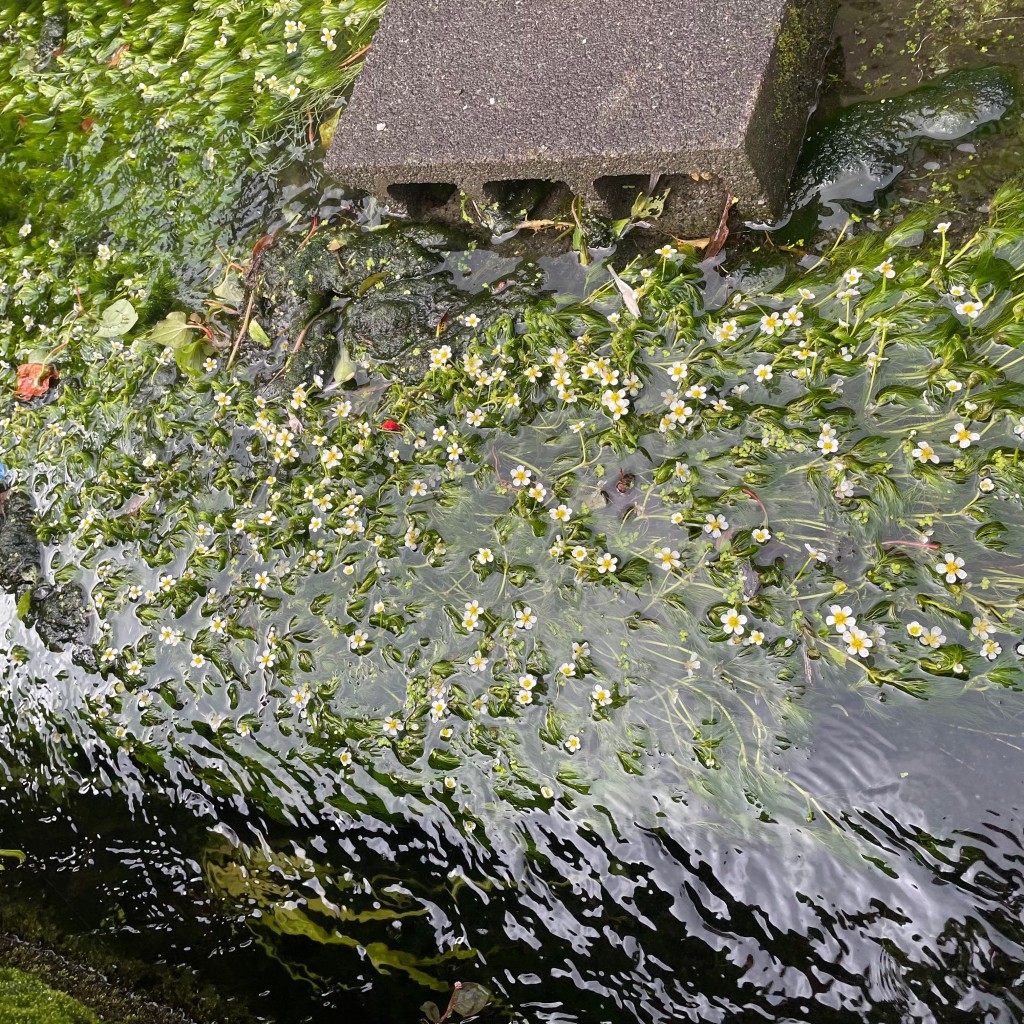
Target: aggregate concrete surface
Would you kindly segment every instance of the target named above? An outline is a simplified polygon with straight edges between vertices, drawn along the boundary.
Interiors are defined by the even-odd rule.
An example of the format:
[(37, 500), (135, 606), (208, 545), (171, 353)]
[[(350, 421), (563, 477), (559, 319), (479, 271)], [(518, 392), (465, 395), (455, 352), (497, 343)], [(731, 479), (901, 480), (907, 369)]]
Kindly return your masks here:
[(478, 203), (499, 198), (503, 181), (544, 178), (566, 183), (574, 193), (614, 208), (623, 193), (623, 176), (672, 175), (677, 189), (708, 208), (697, 220), (716, 221), (725, 191), (733, 192), (745, 217), (765, 219), (778, 211), (805, 129), (835, 11), (831, 0), (390, 0), (348, 108), (342, 113), (326, 163), (331, 176), (400, 207), (421, 183), (459, 186)]

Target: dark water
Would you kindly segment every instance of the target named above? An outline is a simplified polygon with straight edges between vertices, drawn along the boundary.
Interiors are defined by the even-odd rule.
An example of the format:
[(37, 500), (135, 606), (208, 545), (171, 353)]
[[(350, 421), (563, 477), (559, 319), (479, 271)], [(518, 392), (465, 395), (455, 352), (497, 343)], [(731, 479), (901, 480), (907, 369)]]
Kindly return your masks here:
[[(741, 832), (734, 823), (710, 819), (698, 800), (668, 802), (649, 821), (632, 821), (628, 807), (608, 807), (609, 821), (585, 822), (567, 806), (517, 816), (508, 829), (517, 842), (490, 850), (442, 831), (427, 814), (309, 820), (291, 828), (258, 819), (196, 793), (181, 792), (174, 803), (151, 791), (127, 801), (82, 793), (52, 808), (16, 790), (3, 793), (4, 833), (29, 853), (32, 869), (5, 878), (6, 897), (45, 908), (71, 937), (101, 932), (108, 947), (132, 957), (188, 968), (253, 1009), (257, 1019), (320, 1022), (351, 1013), (364, 1020), (409, 1021), (428, 992), (422, 977), (483, 981), (498, 994), (502, 1015), (537, 1021), (1017, 1021), (1023, 1013), (1024, 907), (1021, 792), (1024, 772), (1020, 701), (978, 697), (947, 708), (841, 709), (819, 715), (794, 780), (829, 789), (838, 812), (832, 839), (795, 825), (764, 823)], [(345, 934), (359, 945), (320, 941), (327, 933)], [(343, 921), (344, 908), (381, 919)], [(250, 878), (223, 868), (247, 862)], [(228, 853), (237, 840), (248, 854)]]
[[(209, 1017), (291, 1022), (415, 1021), (424, 998), (442, 1003), (455, 980), (481, 982), (496, 994), (487, 1019), (618, 1024), (625, 1021), (1008, 1022), (1024, 1020), (1024, 811), (1024, 703), (1016, 693), (968, 693), (954, 700), (924, 702), (892, 692), (838, 696), (825, 690), (808, 695), (806, 736), (792, 745), (779, 737), (776, 764), (784, 764), (789, 814), (778, 818), (752, 800), (684, 790), (651, 791), (640, 808), (630, 789), (613, 784), (576, 802), (570, 789), (527, 809), (492, 807), (485, 835), (467, 836), (428, 800), (408, 796), (385, 764), (377, 774), (358, 768), (343, 796), (297, 757), (266, 772), (269, 797), (256, 806), (180, 769), (171, 784), (142, 778), (135, 765), (102, 760), (77, 738), (56, 730), (41, 741), (19, 726), (19, 706), (7, 704), (4, 761), (11, 775), (0, 795), (0, 845), (25, 851), (26, 865), (0, 874), (0, 925), (15, 932), (57, 934), (68, 947), (165, 969), (189, 993), (211, 985), (226, 1005), (205, 1008)], [(52, 659), (41, 673), (56, 712), (72, 695), (68, 665)], [(313, 171), (294, 188), (328, 215), (338, 204)]]

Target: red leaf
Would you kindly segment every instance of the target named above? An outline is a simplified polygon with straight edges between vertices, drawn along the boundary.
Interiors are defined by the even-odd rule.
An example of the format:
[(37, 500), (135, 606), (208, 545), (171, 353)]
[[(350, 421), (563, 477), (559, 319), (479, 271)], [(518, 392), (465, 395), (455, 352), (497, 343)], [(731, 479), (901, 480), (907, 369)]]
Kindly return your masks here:
[(41, 396), (48, 391), (51, 381), (59, 378), (59, 371), (51, 365), (38, 363), (27, 363), (19, 366), (17, 370), (17, 378), (16, 397), (24, 402)]
[(382, 423), (381, 427), (383, 430), (397, 432), (403, 429), (401, 424), (391, 419), (387, 419)]
[(81, 127), (83, 131), (87, 133), (90, 132), (95, 124), (95, 118), (91, 117), (86, 117), (81, 123)]

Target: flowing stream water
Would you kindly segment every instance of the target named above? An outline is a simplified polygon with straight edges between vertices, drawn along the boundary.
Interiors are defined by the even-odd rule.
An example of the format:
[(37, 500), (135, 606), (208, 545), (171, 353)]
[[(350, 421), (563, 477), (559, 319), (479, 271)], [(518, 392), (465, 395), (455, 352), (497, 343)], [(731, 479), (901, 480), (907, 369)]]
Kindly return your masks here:
[[(103, 61), (83, 74), (97, 113), (62, 107), (85, 182), (35, 175), (67, 143), (7, 94), (0, 182), (27, 192), (3, 199), (7, 391), (17, 365), (68, 336), (70, 354), (49, 394), (3, 408), (7, 522), (32, 497), (41, 563), (6, 561), (0, 620), (0, 931), (54, 947), (198, 1021), (417, 1021), (425, 999), (444, 1006), (455, 981), (487, 987), (486, 1019), (555, 1022), (1014, 1022), (1024, 1020), (1024, 743), (1021, 497), (1024, 187), (1003, 184), (1022, 167), (1020, 7), (1014, 4), (843, 4), (837, 46), (782, 225), (738, 231), (714, 261), (666, 236), (647, 246), (593, 223), (586, 257), (557, 244), (527, 261), (525, 232), (495, 248), (446, 229), (384, 226), (379, 208), (322, 179), (323, 138), (333, 99), (295, 131), (197, 150), (189, 132), (242, 132), (243, 103), (224, 85), (223, 107), (191, 126), (187, 94), (244, 27), (214, 3), (181, 12), (146, 44), (163, 116), (118, 98), (123, 124), (105, 123), (102, 82), (134, 59), (123, 11), (81, 32)], [(228, 351), (247, 297), (237, 265), (274, 232), (252, 334), (231, 374)], [(325, 4), (320, 52), (294, 88), (313, 93), (334, 38), (368, 39), (375, 5), (349, 5), (351, 24)], [(4, 14), (8, 48), (58, 17), (85, 26), (84, 9), (44, 4)], [(306, 3), (250, 17), (254, 40), (293, 16), (279, 46), (322, 32)], [(409, 316), (430, 329), (394, 353), (378, 348)], [(207, 19), (209, 48), (188, 49), (190, 25)], [(167, 316), (205, 308), (205, 332)], [(250, 42), (246, 74), (270, 53)]]

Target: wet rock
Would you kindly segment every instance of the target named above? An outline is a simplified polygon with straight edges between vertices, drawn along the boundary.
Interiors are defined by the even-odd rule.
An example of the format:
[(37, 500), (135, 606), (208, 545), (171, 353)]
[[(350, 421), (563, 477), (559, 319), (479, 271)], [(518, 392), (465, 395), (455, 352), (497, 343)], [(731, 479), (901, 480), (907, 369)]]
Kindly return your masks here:
[(23, 492), (13, 491), (0, 496), (0, 588), (20, 599), (27, 593), (28, 601), (22, 616), (26, 625), (35, 629), (43, 643), (51, 650), (72, 649), (76, 663), (90, 670), (95, 670), (95, 654), (86, 642), (90, 621), (84, 597), (79, 587), (71, 583), (53, 584), (45, 580), (42, 569), (42, 552), (33, 523), (35, 511), (31, 497)]
[(41, 71), (50, 66), (57, 51), (62, 48), (66, 34), (67, 24), (65, 16), (59, 13), (50, 15), (45, 18), (40, 36), (37, 52), (37, 70)]
[(41, 580), (41, 549), (37, 539), (33, 523), (34, 515), (34, 506), (30, 497), (22, 492), (13, 491), (0, 495), (0, 588), (17, 597)]
[(259, 321), (269, 335), (288, 340), (286, 363), (272, 367), (260, 390), (267, 398), (280, 398), (318, 374), (325, 383), (345, 383), (345, 376), (334, 377), (342, 353), (346, 366), (375, 365), (390, 377), (410, 382), (419, 381), (430, 367), (429, 349), (447, 343), (457, 358), (473, 333), (462, 322), (471, 313), (478, 317), (477, 332), (484, 329), (497, 318), (534, 304), (544, 273), (534, 264), (523, 260), (515, 270), (473, 294), (463, 290), (442, 270), (451, 254), (467, 251), (472, 245), (471, 236), (434, 225), (393, 224), (363, 233), (348, 227), (318, 233), (291, 252), (283, 251), (275, 260), (272, 249), (262, 264), (257, 289), (260, 305)]
[(790, 205), (798, 211), (816, 198), (839, 213), (838, 202), (845, 200), (873, 204), (877, 192), (891, 184), (906, 164), (906, 155), (919, 139), (954, 141), (965, 137), (980, 126), (1000, 119), (1013, 104), (1016, 96), (1015, 78), (1007, 68), (993, 67), (955, 71), (899, 97), (854, 104), (833, 114), (810, 135), (795, 176)]
[(366, 353), (376, 361), (389, 363), (403, 358), (411, 367), (422, 357), (427, 358), (425, 349), (437, 344), (439, 326), (466, 304), (466, 295), (436, 276), (404, 282), (400, 285), (368, 294), (345, 307), (340, 321), (341, 339), (355, 353)]
[(90, 619), (81, 589), (72, 583), (57, 584), (41, 583), (31, 589), (28, 608), (24, 618), (25, 624), (36, 631), (47, 648), (55, 651), (71, 648), (75, 662), (90, 671), (95, 671), (97, 667), (94, 651), (85, 641), (89, 629)]

